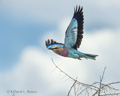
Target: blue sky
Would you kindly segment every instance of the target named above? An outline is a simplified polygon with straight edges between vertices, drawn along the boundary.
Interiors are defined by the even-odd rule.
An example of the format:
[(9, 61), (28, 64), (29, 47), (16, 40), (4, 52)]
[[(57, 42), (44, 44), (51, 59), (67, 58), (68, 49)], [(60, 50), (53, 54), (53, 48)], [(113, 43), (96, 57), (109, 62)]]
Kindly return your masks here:
[[(0, 79), (1, 77), (0, 83), (2, 86), (0, 88), (3, 92), (4, 96), (10, 96), (6, 92), (7, 88), (12, 89), (31, 89), (37, 90), (41, 96), (56, 96), (63, 96), (60, 94), (66, 94), (69, 87), (68, 85), (62, 86), (64, 79), (61, 84), (61, 79), (58, 79), (59, 72), (54, 72), (56, 73), (48, 74), (55, 68), (52, 66), (51, 57), (59, 64), (63, 64), (61, 67), (67, 72), (74, 77), (80, 76), (80, 80), (84, 82), (90, 82), (90, 84), (93, 80), (99, 80), (99, 76), (103, 70), (104, 66), (107, 66), (108, 70), (106, 73), (106, 82), (109, 81), (120, 80), (119, 75), (119, 56), (119, 51), (120, 45), (118, 44), (119, 40), (120, 32), (119, 34), (120, 28), (120, 18), (119, 20), (120, 14), (120, 0), (93, 0), (89, 1), (85, 0), (84, 1), (76, 0), (62, 0), (58, 1), (54, 0), (50, 1), (46, 0), (42, 1), (43, 0), (1, 0), (0, 3)], [(73, 15), (74, 8), (77, 4), (83, 6), (84, 18), (85, 18), (84, 23), (84, 36), (80, 50), (85, 52), (98, 54), (99, 56), (96, 61), (85, 60), (79, 61), (61, 57), (56, 55), (50, 51), (45, 48), (44, 41), (49, 38), (52, 38), (59, 42), (64, 42), (64, 37), (65, 31)], [(49, 91), (44, 91), (52, 89), (53, 93)], [(43, 91), (38, 91), (39, 90), (38, 86)], [(37, 83), (32, 84), (33, 81)], [(68, 62), (65, 65), (64, 62)]]
[(1, 9), (0, 24), (0, 56), (0, 70), (5, 70), (10, 68), (15, 64), (18, 59), (21, 52), (26, 46), (31, 46), (29, 45), (35, 46), (39, 46), (39, 37), (40, 39), (43, 35), (45, 31), (46, 32), (49, 30), (55, 29), (56, 27), (56, 25), (51, 23), (51, 24), (48, 23), (41, 20), (42, 21), (38, 21), (33, 18), (31, 20), (28, 16), (28, 19), (27, 16), (22, 16), (16, 17), (16, 16), (15, 12), (14, 14), (8, 10), (3, 9), (2, 11)]

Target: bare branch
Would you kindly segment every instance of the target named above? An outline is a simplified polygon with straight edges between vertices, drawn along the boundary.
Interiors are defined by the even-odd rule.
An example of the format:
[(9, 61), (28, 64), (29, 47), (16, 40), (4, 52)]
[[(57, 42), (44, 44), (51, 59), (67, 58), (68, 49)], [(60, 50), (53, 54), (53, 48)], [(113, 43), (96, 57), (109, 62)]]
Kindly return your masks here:
[(72, 78), (71, 76), (66, 73), (55, 64), (52, 58), (51, 59), (54, 65), (58, 70), (64, 74), (69, 78), (75, 82), (75, 81), (78, 83), (84, 86), (88, 87), (88, 86), (98, 89), (98, 87), (88, 84), (83, 83), (78, 81), (75, 80), (77, 79)]
[[(79, 96), (81, 93), (82, 95), (82, 91), (83, 92), (90, 88), (91, 86), (89, 86), (87, 87), (81, 91), (78, 95)], [(92, 86), (96, 84), (99, 82), (96, 82), (92, 84)]]
[[(107, 86), (110, 86), (111, 85), (120, 83), (120, 81), (116, 82), (114, 82), (106, 84), (98, 89), (92, 96), (95, 96), (99, 91), (100, 90)], [(101, 95), (100, 94), (100, 96), (101, 96)]]
[(100, 76), (100, 87), (98, 92), (98, 96), (100, 96), (100, 91), (102, 90), (100, 90), (102, 86), (102, 83), (104, 76), (106, 68), (105, 66), (103, 73), (101, 78)]
[(67, 96), (69, 96), (70, 93), (75, 84), (76, 84), (77, 80), (75, 80), (75, 81), (71, 87), (69, 91)]
[(60, 72), (61, 72), (74, 81), (76, 80), (70, 76), (63, 71), (54, 63), (53, 58), (52, 61), (56, 68), (60, 70)]
[(62, 79), (67, 77), (67, 81), (69, 79), (73, 81), (73, 83), (68, 92), (67, 96), (71, 96), (69, 95), (72, 94), (73, 91), (74, 96), (97, 96), (95, 95), (102, 96), (113, 96), (120, 95), (120, 89), (118, 89), (114, 87), (113, 86), (113, 85), (120, 84), (120, 81), (116, 82), (113, 82), (106, 84), (103, 83), (104, 76), (106, 68), (106, 66), (104, 69), (101, 77), (100, 78), (100, 82), (94, 82), (93, 84), (89, 84), (83, 83), (79, 81), (76, 79), (75, 79), (62, 70), (59, 66), (54, 63), (53, 59), (51, 59), (55, 67), (53, 71), (52, 72), (56, 69), (58, 69), (61, 73), (65, 75)]
[(76, 86), (74, 84), (74, 92), (75, 96), (77, 96), (77, 92), (76, 94), (77, 90), (76, 92)]
[(120, 95), (120, 93), (115, 93), (111, 94), (104, 94), (99, 96), (111, 96), (116, 95)]

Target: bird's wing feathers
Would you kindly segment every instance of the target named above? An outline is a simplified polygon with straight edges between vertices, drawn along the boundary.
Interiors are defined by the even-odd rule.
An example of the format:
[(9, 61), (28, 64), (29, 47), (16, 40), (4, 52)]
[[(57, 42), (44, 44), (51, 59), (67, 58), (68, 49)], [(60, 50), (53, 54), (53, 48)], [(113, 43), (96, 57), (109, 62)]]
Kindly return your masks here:
[(66, 48), (70, 48), (74, 46), (77, 40), (77, 33), (78, 29), (76, 28), (78, 28), (78, 24), (76, 19), (73, 18), (70, 23), (66, 31), (65, 36), (65, 46)]
[(84, 21), (83, 15), (83, 11), (82, 10), (84, 9), (79, 7), (81, 6), (75, 8), (73, 17), (66, 31), (65, 36), (65, 47), (68, 48), (72, 48), (76, 49), (79, 48), (80, 45), (83, 37), (83, 19)]
[(47, 49), (48, 48), (54, 45), (56, 45), (59, 46), (57, 45), (62, 46), (60, 45), (64, 46), (64, 44), (60, 43), (57, 42), (52, 39), (50, 41), (49, 39), (45, 42), (46, 44)]

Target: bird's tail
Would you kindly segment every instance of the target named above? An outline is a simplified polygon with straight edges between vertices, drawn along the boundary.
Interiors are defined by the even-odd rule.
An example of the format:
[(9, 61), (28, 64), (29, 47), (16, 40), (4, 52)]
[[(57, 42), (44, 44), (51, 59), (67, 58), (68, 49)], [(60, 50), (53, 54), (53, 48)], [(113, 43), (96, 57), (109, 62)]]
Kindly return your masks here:
[(89, 59), (96, 60), (96, 57), (99, 55), (90, 54), (86, 54), (85, 52), (84, 57), (84, 58)]

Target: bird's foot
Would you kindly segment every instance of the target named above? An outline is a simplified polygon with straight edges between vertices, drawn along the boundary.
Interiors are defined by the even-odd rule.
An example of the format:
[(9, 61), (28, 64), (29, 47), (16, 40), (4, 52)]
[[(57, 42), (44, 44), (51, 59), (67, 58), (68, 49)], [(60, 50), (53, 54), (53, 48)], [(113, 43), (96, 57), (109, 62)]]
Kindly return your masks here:
[(81, 60), (83, 60), (81, 58), (83, 57), (81, 56), (80, 55), (78, 59)]

